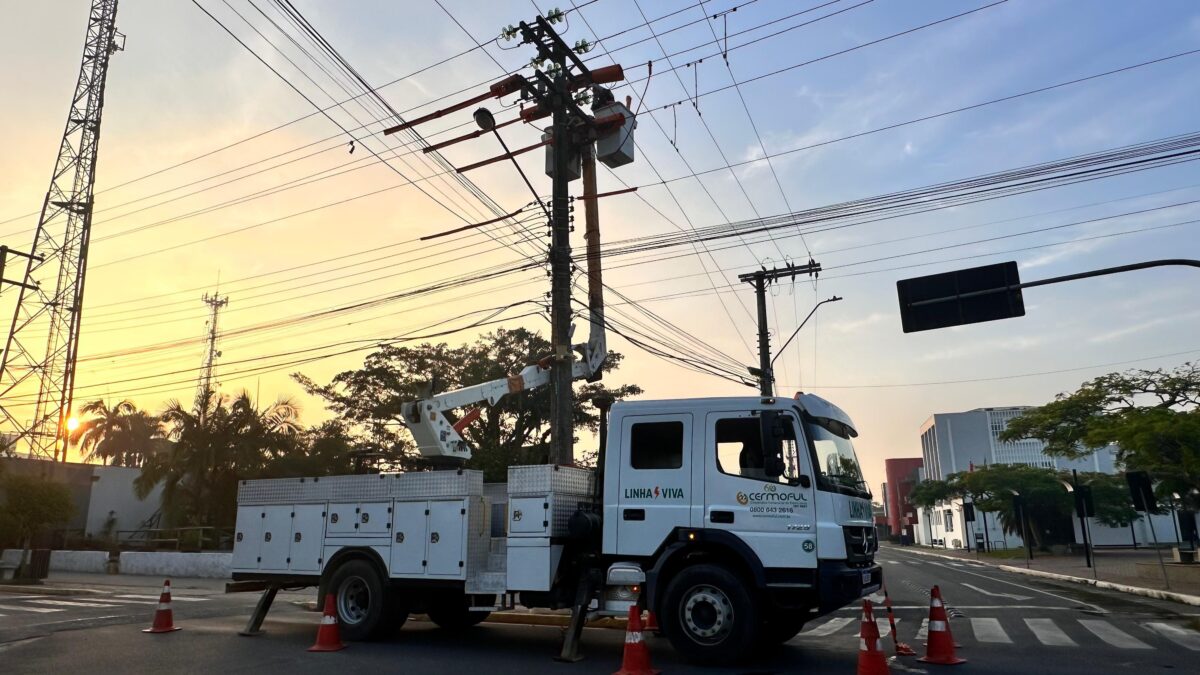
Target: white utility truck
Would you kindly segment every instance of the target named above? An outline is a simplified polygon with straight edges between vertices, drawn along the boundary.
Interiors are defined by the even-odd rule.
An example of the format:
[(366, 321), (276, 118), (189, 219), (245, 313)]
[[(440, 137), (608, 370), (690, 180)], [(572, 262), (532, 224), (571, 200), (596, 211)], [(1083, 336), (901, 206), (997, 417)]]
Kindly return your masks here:
[[(705, 662), (733, 662), (757, 646), (787, 641), (809, 621), (878, 590), (882, 581), (870, 500), (853, 447), (854, 423), (840, 408), (813, 394), (799, 394), (793, 398), (747, 397), (618, 402), (602, 415), (598, 468), (545, 465), (510, 467), (505, 484), (484, 484), (481, 472), (467, 469), (242, 481), (240, 487), (230, 590), (265, 590), (245, 633), (255, 635), (278, 589), (317, 586), (320, 598), (333, 593), (344, 637), (365, 640), (401, 626), (410, 613), (424, 613), (441, 628), (462, 629), (514, 606), (573, 610), (561, 658), (573, 660), (584, 623), (590, 616), (625, 616), (633, 605), (654, 611), (667, 638), (687, 658)], [(458, 420), (453, 412), (548, 384), (553, 362), (548, 358), (511, 377), (436, 395), (403, 406), (402, 415), (422, 455), (436, 463), (462, 464), (472, 452), (459, 433), (479, 414), (471, 411)], [(602, 294), (592, 293), (589, 342), (573, 346), (580, 358), (561, 358), (575, 379), (593, 378), (606, 356)]]
[(666, 635), (679, 652), (697, 660), (729, 662), (760, 644), (790, 640), (805, 623), (879, 589), (883, 577), (873, 558), (877, 547), (868, 492), (862, 482), (852, 444), (853, 423), (839, 408), (816, 396), (802, 393), (793, 399), (749, 397), (620, 402), (612, 406), (602, 465), (598, 470), (546, 465), (510, 467), (507, 484), (484, 484), (479, 471), (457, 470), (246, 481), (241, 485), (233, 560), (233, 579), (285, 587), (318, 586), (321, 594), (333, 593), (345, 637), (365, 640), (401, 626), (410, 612), (424, 613), (442, 628), (461, 629), (514, 606), (575, 609), (580, 626), (586, 614), (624, 616), (633, 603), (655, 611)]

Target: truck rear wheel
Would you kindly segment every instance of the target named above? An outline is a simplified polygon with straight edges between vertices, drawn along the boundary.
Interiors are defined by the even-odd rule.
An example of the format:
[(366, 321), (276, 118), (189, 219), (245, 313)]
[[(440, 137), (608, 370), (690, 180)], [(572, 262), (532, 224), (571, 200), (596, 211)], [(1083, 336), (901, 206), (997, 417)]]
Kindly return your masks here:
[(369, 640), (380, 636), (385, 628), (385, 592), (382, 581), (374, 565), (365, 560), (355, 559), (340, 565), (333, 574), (328, 585), (328, 592), (333, 594), (342, 636), (351, 641)]
[(745, 587), (744, 582), (726, 568), (710, 564), (702, 564), (682, 569), (667, 587), (663, 614), (659, 618), (669, 640), (677, 651), (690, 661), (710, 663), (731, 663), (745, 656), (754, 644), (755, 628), (760, 625), (758, 608)]
[(469, 611), (470, 604), (466, 595), (453, 595), (440, 598), (433, 602), (429, 608), (427, 614), (432, 622), (441, 628), (451, 630), (461, 630), (474, 626), (483, 621), (491, 614), (487, 611)]

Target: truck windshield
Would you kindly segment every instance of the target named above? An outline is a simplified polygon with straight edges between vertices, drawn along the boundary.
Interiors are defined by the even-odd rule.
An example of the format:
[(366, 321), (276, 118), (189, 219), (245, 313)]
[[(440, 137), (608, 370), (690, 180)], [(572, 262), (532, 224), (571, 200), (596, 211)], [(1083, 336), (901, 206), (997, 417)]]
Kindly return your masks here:
[(825, 482), (835, 488), (848, 489), (857, 492), (867, 493), (866, 486), (852, 442), (835, 424), (823, 419), (815, 418), (805, 415), (805, 428), (813, 442), (819, 468), (821, 475)]

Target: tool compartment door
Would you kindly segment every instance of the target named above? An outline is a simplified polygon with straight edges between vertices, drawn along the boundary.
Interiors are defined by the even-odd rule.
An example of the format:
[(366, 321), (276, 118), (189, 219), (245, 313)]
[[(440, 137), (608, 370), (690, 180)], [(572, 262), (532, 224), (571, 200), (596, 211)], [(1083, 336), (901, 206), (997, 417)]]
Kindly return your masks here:
[(433, 577), (450, 578), (463, 578), (465, 574), (464, 541), (466, 514), (466, 506), (464, 500), (434, 501), (429, 502), (427, 561), (426, 574)]
[(239, 506), (237, 513), (234, 546), (232, 557), (232, 570), (256, 570), (259, 566), (259, 559), (262, 540), (262, 526), (265, 515), (263, 506)]
[(288, 570), (288, 559), (292, 534), (292, 505), (264, 506), (263, 529), (259, 568), (263, 570)]
[(429, 512), (428, 501), (396, 502), (393, 507), (392, 535), (389, 566), (391, 576), (420, 576), (424, 574), (426, 565), (427, 520)]
[(359, 511), (357, 503), (329, 503), (326, 521), (326, 536), (332, 537), (337, 536), (353, 536), (357, 531)]
[(320, 570), (326, 504), (306, 504), (294, 506), (292, 522), (292, 532), (288, 565), (289, 570), (299, 572), (315, 572)]
[(392, 501), (385, 502), (363, 503), (359, 505), (357, 534), (361, 536), (380, 536), (388, 534), (392, 527), (391, 523)]

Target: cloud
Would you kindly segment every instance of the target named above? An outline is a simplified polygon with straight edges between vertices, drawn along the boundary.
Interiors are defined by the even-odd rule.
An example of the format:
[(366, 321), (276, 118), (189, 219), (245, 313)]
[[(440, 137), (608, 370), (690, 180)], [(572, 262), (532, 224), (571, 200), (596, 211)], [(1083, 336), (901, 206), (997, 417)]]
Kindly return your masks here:
[(1038, 336), (1021, 336), (1004, 339), (983, 340), (927, 354), (918, 358), (917, 361), (927, 363), (942, 361), (951, 361), (983, 354), (993, 355), (997, 352), (1003, 351), (1010, 352), (1024, 352), (1042, 346), (1048, 341), (1046, 337)]
[(882, 312), (875, 312), (861, 318), (845, 321), (835, 321), (827, 327), (834, 331), (842, 333), (853, 333), (868, 327), (882, 322), (888, 319), (890, 315)]

